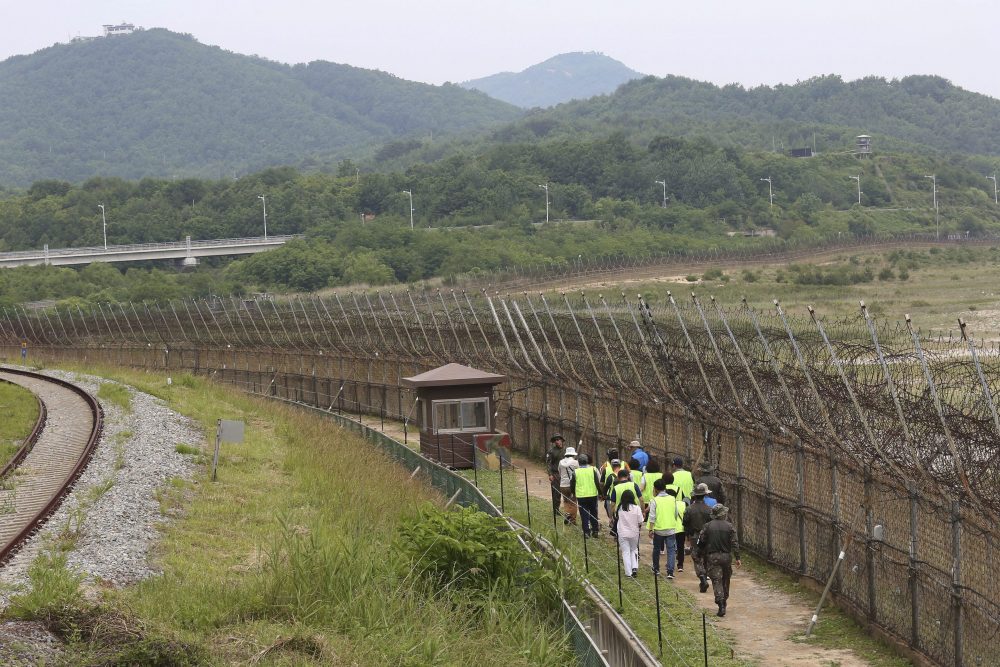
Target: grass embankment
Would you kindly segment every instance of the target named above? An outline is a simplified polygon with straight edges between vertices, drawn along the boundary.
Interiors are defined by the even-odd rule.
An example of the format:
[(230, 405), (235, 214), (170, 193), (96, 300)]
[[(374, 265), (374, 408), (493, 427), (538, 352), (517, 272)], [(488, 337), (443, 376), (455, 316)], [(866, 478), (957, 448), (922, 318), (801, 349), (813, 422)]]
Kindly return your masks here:
[(187, 375), (168, 386), (162, 376), (119, 371), (98, 372), (165, 399), (173, 408), (196, 419), (213, 438), (216, 418), (246, 420), (246, 443), (223, 445), (218, 482), (209, 481), (210, 437), (197, 457), (203, 467), (193, 484), (176, 479), (159, 497), (165, 510), (182, 510), (181, 517), (166, 528), (155, 557), (164, 574), (123, 590), (103, 592), (100, 603), (85, 602), (59, 555), (40, 558), (34, 570), (35, 592), (14, 602), (12, 615), (43, 619), (70, 640), (73, 664), (120, 664), (421, 665), (444, 664), (511, 665), (572, 664), (560, 627), (548, 623), (524, 597), (494, 596), (487, 606), (459, 586), (436, 586), (432, 577), (422, 575), (399, 537), (404, 526), (415, 523), (419, 507), (442, 499), (361, 440), (320, 417), (258, 400)]
[(38, 418), (39, 411), (37, 398), (31, 392), (22, 387), (5, 382), (0, 382), (0, 468), (8, 463), (21, 446), (22, 442), (30, 433)]

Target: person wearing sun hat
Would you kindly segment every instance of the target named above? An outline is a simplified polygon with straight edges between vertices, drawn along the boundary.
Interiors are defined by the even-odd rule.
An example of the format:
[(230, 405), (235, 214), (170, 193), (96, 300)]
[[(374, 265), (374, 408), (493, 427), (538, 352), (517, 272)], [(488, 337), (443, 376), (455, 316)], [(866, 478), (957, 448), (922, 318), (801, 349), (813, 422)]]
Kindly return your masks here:
[(703, 527), (711, 521), (711, 509), (706, 503), (706, 496), (711, 493), (706, 484), (700, 484), (693, 490), (692, 501), (684, 515), (682, 523), (686, 534), (691, 536), (690, 553), (695, 572), (700, 581), (699, 588), (702, 593), (707, 592), (709, 585), (704, 560), (699, 551), (696, 543)]
[(717, 616), (726, 616), (733, 565), (740, 568), (739, 545), (735, 529), (728, 520), (729, 509), (724, 504), (718, 504), (711, 509), (711, 520), (702, 528), (698, 540), (699, 555), (704, 559), (708, 576), (711, 580), (715, 601), (718, 606)]
[(639, 469), (644, 471), (645, 467), (648, 465), (649, 459), (649, 454), (642, 449), (642, 446), (639, 440), (634, 440), (630, 442), (630, 458), (636, 460), (639, 464)]
[(550, 483), (553, 514), (558, 516), (562, 498), (560, 490), (559, 464), (563, 457), (564, 445), (564, 439), (562, 435), (557, 433), (550, 438), (551, 447), (546, 454), (545, 460), (548, 476)]
[(560, 491), (563, 502), (564, 525), (575, 524), (578, 506), (573, 497), (572, 480), (573, 473), (578, 467), (577, 453), (574, 447), (566, 447), (563, 456), (558, 465)]

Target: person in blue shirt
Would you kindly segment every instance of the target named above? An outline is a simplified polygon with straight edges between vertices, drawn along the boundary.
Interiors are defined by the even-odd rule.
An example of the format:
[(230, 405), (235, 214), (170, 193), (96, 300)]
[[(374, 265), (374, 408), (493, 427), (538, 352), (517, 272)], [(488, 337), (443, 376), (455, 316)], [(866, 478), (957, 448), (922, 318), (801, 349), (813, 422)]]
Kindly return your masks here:
[(637, 440), (633, 440), (630, 444), (630, 448), (631, 452), (630, 456), (638, 462), (640, 466), (640, 470), (644, 471), (649, 462), (649, 455), (642, 448), (641, 443)]

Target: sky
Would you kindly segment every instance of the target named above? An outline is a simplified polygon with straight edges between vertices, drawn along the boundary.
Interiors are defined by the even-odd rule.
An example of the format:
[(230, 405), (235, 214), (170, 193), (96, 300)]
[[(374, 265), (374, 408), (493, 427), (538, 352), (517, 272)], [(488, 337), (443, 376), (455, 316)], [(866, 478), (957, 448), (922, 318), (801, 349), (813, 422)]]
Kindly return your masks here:
[(1000, 98), (1000, 51), (994, 48), (1000, 24), (1000, 2), (983, 0), (756, 0), (533, 0), (173, 0), (0, 0), (0, 59), (32, 52), (75, 36), (100, 35), (102, 24), (124, 22), (193, 34), (201, 42), (286, 63), (326, 60), (390, 72), (403, 78), (430, 83), (458, 82), (503, 71), (518, 71), (562, 52), (600, 51), (645, 74), (685, 76), (718, 84), (739, 83), (745, 86), (791, 84), (817, 75), (838, 74), (848, 80), (874, 75), (890, 78), (916, 74), (937, 74), (966, 89)]

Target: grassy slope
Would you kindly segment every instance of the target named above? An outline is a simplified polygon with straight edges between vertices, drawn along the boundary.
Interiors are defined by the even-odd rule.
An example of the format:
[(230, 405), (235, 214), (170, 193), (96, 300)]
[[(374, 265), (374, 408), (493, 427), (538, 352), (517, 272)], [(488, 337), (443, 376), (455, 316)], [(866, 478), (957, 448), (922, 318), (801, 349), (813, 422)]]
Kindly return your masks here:
[(23, 439), (30, 433), (38, 417), (38, 404), (33, 394), (27, 390), (21, 387), (4, 382), (0, 382), (0, 466), (4, 465), (16, 452), (19, 448)]
[[(857, 270), (872, 269), (875, 278), (870, 282), (847, 285), (803, 285), (792, 282), (792, 273), (786, 264), (749, 268), (752, 279), (743, 268), (724, 271), (729, 280), (716, 278), (704, 281), (704, 274), (677, 276), (629, 285), (629, 292), (638, 291), (655, 303), (662, 302), (669, 289), (677, 297), (687, 298), (692, 290), (706, 301), (711, 294), (724, 305), (736, 307), (743, 296), (759, 310), (773, 309), (772, 299), (778, 298), (787, 312), (807, 316), (806, 306), (813, 305), (818, 315), (831, 319), (852, 318), (859, 316), (859, 301), (864, 300), (874, 316), (893, 321), (902, 321), (905, 314), (911, 314), (915, 326), (938, 333), (958, 332), (957, 318), (961, 317), (970, 325), (970, 334), (992, 338), (1000, 329), (1000, 294), (995, 286), (1000, 278), (1000, 250), (987, 247), (912, 250), (894, 261), (892, 253), (845, 253), (819, 263), (824, 268), (848, 267)], [(893, 277), (883, 280), (878, 277), (883, 268), (891, 270)], [(901, 269), (909, 275), (906, 280), (899, 279)]]
[[(499, 600), (495, 617), (485, 620), (474, 615), (458, 593), (432, 590), (409, 570), (391, 546), (400, 526), (414, 516), (418, 505), (442, 500), (358, 439), (319, 418), (251, 398), (189, 376), (177, 377), (171, 387), (158, 375), (111, 370), (100, 372), (167, 400), (175, 409), (196, 419), (205, 430), (207, 444), (216, 418), (241, 419), (247, 422), (247, 442), (224, 445), (217, 483), (208, 481), (209, 445), (197, 457), (204, 467), (193, 484), (177, 480), (160, 495), (165, 511), (178, 511), (182, 517), (168, 526), (155, 554), (164, 575), (108, 595), (111, 609), (133, 613), (149, 637), (163, 637), (197, 647), (209, 664), (244, 664), (255, 659), (274, 665), (342, 664), (375, 665), (476, 664), (485, 665), (571, 664), (572, 660), (557, 630), (544, 628), (530, 609), (505, 609)], [(77, 646), (82, 664), (91, 664), (109, 648), (93, 644)]]

